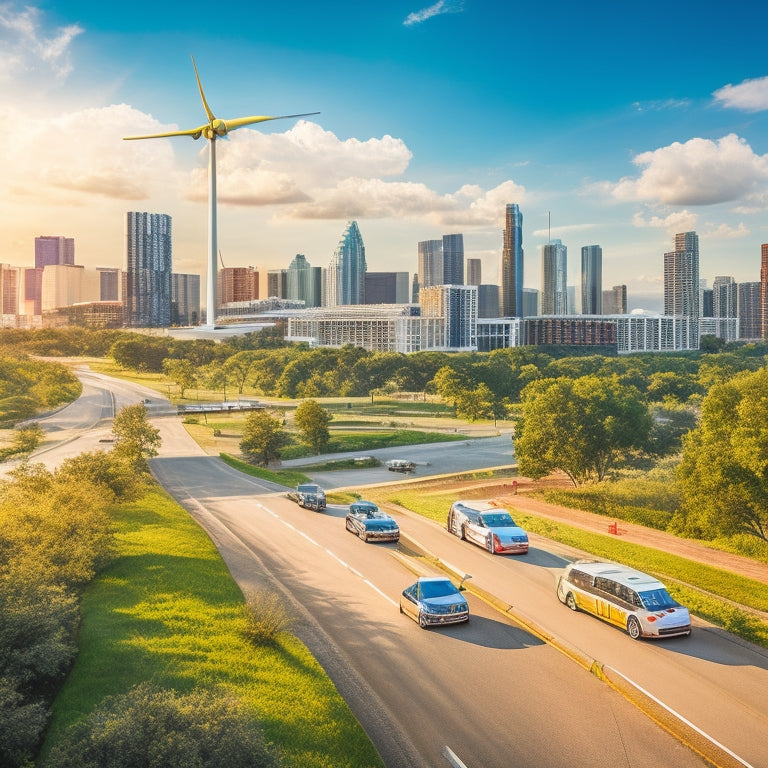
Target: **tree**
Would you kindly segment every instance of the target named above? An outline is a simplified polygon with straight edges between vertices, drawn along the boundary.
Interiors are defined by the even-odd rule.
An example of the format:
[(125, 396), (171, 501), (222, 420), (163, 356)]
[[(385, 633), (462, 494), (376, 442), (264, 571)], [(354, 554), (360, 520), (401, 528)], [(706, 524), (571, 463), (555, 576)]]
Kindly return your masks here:
[(702, 404), (702, 415), (699, 427), (683, 437), (683, 455), (678, 473), (684, 500), (679, 527), (684, 534), (710, 538), (744, 533), (768, 541), (768, 400), (765, 394), (768, 390), (768, 367), (755, 372), (739, 374), (732, 379), (713, 386)]
[(227, 376), (228, 380), (234, 383), (238, 390), (238, 394), (242, 394), (256, 362), (256, 355), (251, 351), (242, 351), (228, 358), (222, 366)]
[(485, 383), (481, 383), (474, 390), (466, 389), (460, 389), (456, 394), (456, 412), (458, 417), (466, 419), (471, 422), (475, 422), (479, 419), (486, 419), (494, 416), (494, 403), (495, 399), (493, 393)]
[(167, 377), (171, 379), (180, 388), (180, 397), (184, 399), (184, 394), (187, 389), (197, 384), (197, 370), (191, 361), (184, 359), (175, 359), (167, 358), (162, 362), (163, 371)]
[(529, 384), (522, 392), (522, 417), (517, 425), (515, 445), (520, 474), (537, 479), (543, 477), (555, 470), (565, 471), (575, 485), (593, 479), (602, 480), (626, 453), (646, 447), (651, 427), (651, 419), (639, 393), (634, 387), (628, 387), (612, 379), (585, 376), (572, 380), (565, 378), (545, 379)]
[(114, 420), (112, 430), (116, 440), (116, 445), (114, 450), (128, 458), (134, 467), (141, 469), (146, 469), (146, 459), (157, 455), (157, 448), (161, 441), (159, 431), (150, 424), (147, 418), (147, 410), (143, 403), (140, 403), (125, 407), (119, 411)]
[(294, 419), (303, 439), (312, 449), (317, 454), (324, 452), (330, 438), (329, 425), (332, 419), (331, 414), (314, 400), (304, 400), (297, 408)]
[(266, 410), (260, 409), (249, 414), (245, 422), (240, 447), (243, 452), (250, 460), (265, 466), (271, 461), (279, 459), (281, 454), (280, 450), (286, 442), (286, 436), (283, 430), (281, 420), (270, 415)]

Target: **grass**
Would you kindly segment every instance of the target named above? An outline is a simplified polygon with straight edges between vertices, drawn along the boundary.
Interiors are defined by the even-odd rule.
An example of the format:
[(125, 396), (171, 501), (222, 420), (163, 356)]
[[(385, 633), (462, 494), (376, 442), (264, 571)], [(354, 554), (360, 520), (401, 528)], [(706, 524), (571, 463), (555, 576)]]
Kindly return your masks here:
[[(768, 648), (768, 624), (757, 616), (744, 611), (739, 605), (768, 613), (768, 591), (764, 584), (726, 571), (657, 550), (589, 532), (509, 508), (516, 520), (526, 530), (573, 547), (598, 558), (620, 562), (651, 574), (663, 581), (672, 595), (697, 615), (749, 641)], [(412, 486), (392, 489), (378, 488), (372, 499), (378, 503), (391, 502), (443, 524), (456, 494), (431, 494)]]
[(225, 690), (245, 703), (260, 719), (266, 740), (277, 746), (284, 758), (284, 765), (299, 768), (363, 768), (382, 765), (370, 741), (328, 677), (303, 644), (288, 632), (277, 632), (270, 644), (255, 645), (246, 639), (247, 625), (242, 595), (210, 539), (192, 518), (160, 489), (154, 489), (138, 502), (119, 506), (115, 511), (118, 558), (83, 594), (79, 657), (55, 703), (43, 757), (68, 725), (88, 714), (105, 696), (122, 693), (141, 681), (150, 680), (160, 686), (186, 692), (196, 687)]
[(255, 466), (226, 453), (220, 453), (220, 458), (230, 466), (246, 474), (291, 488), (301, 483), (308, 483), (312, 482), (311, 478), (299, 471), (293, 469), (271, 470)]

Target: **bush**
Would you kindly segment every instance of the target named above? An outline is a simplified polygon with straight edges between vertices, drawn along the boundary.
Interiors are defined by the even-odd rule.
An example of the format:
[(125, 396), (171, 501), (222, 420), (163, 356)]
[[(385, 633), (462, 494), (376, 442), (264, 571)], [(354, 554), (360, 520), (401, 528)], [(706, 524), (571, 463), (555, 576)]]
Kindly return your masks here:
[(288, 614), (283, 602), (278, 594), (263, 589), (248, 598), (244, 607), (244, 612), (246, 623), (244, 633), (247, 639), (256, 645), (262, 646), (274, 644), (280, 634), (289, 630), (293, 620)]
[(144, 768), (271, 768), (280, 764), (265, 744), (255, 715), (235, 699), (211, 692), (198, 690), (184, 695), (145, 683), (133, 688), (125, 695), (107, 697), (87, 719), (72, 726), (65, 737), (52, 751), (45, 768), (124, 768), (129, 765)]

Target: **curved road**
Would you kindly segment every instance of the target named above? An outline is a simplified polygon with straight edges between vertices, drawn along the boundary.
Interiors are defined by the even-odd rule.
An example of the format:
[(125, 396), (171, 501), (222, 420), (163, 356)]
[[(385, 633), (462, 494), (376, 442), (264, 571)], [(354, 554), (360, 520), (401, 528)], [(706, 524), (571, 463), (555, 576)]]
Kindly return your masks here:
[[(344, 531), (344, 509), (331, 507), (324, 515), (297, 508), (276, 486), (241, 475), (202, 451), (191, 440), (177, 418), (157, 418), (163, 437), (162, 455), (152, 461), (153, 472), (209, 532), (245, 592), (267, 583), (289, 594), (297, 608), (299, 634), (328, 671), (373, 740), (388, 766), (504, 766), (701, 766), (707, 763), (654, 723), (608, 685), (471, 593), (472, 620), (468, 625), (425, 631), (398, 613), (398, 595), (426, 566), (404, 545), (364, 544)], [(575, 656), (598, 659), (616, 680), (631, 679), (633, 685), (660, 701), (661, 720), (671, 720), (670, 709), (690, 723), (697, 748), (710, 750), (713, 741), (722, 745), (720, 765), (768, 766), (768, 653), (700, 624), (689, 639), (634, 643), (624, 634), (588, 616), (569, 612), (554, 597), (555, 575), (567, 560), (550, 542), (532, 538), (532, 553), (522, 558), (497, 558), (448, 534), (443, 528), (412, 514), (397, 515), (406, 536), (439, 556), (459, 572), (472, 574), (471, 589), (497, 596), (499, 605), (558, 639), (557, 646), (573, 646)], [(114, 390), (117, 403), (148, 396), (134, 386), (90, 374), (87, 381), (96, 390)], [(88, 435), (56, 450), (76, 452), (108, 430), (98, 417)], [(152, 392), (150, 410), (168, 413), (168, 407)], [(104, 395), (92, 398), (93, 413), (104, 406)]]

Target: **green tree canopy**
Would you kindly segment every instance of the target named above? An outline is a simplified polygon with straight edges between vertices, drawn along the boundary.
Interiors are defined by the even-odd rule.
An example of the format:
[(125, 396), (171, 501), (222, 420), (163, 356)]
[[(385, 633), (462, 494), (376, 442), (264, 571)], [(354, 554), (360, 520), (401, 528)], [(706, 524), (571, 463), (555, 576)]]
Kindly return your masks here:
[(330, 438), (329, 425), (332, 419), (331, 414), (314, 400), (304, 400), (297, 408), (294, 419), (303, 439), (312, 449), (316, 453), (322, 453), (327, 446)]
[(516, 452), (520, 474), (537, 479), (557, 470), (565, 472), (575, 485), (590, 480), (602, 480), (624, 455), (647, 445), (652, 420), (636, 388), (623, 385), (613, 379), (602, 379), (595, 376), (584, 376), (573, 380), (565, 378), (539, 380), (528, 385), (522, 392), (522, 417), (517, 425)]
[(684, 533), (709, 538), (745, 533), (768, 541), (768, 396), (768, 367), (753, 373), (743, 373), (712, 387), (702, 404), (701, 425), (683, 438), (683, 453), (679, 476), (684, 499), (681, 526)]
[(286, 436), (283, 430), (282, 421), (274, 417), (264, 409), (251, 412), (246, 419), (243, 429), (243, 436), (240, 443), (241, 450), (250, 460), (266, 466), (269, 462), (280, 458), (281, 450), (286, 441)]
[(180, 389), (179, 397), (183, 398), (184, 394), (187, 389), (196, 385), (198, 378), (198, 370), (189, 359), (177, 359), (167, 358), (162, 362), (163, 371), (167, 377), (171, 379)]
[(157, 455), (157, 449), (161, 441), (159, 431), (149, 423), (147, 416), (147, 410), (143, 403), (138, 403), (121, 409), (115, 417), (112, 430), (116, 440), (115, 451), (128, 459), (134, 467), (141, 469), (146, 468), (146, 459)]

